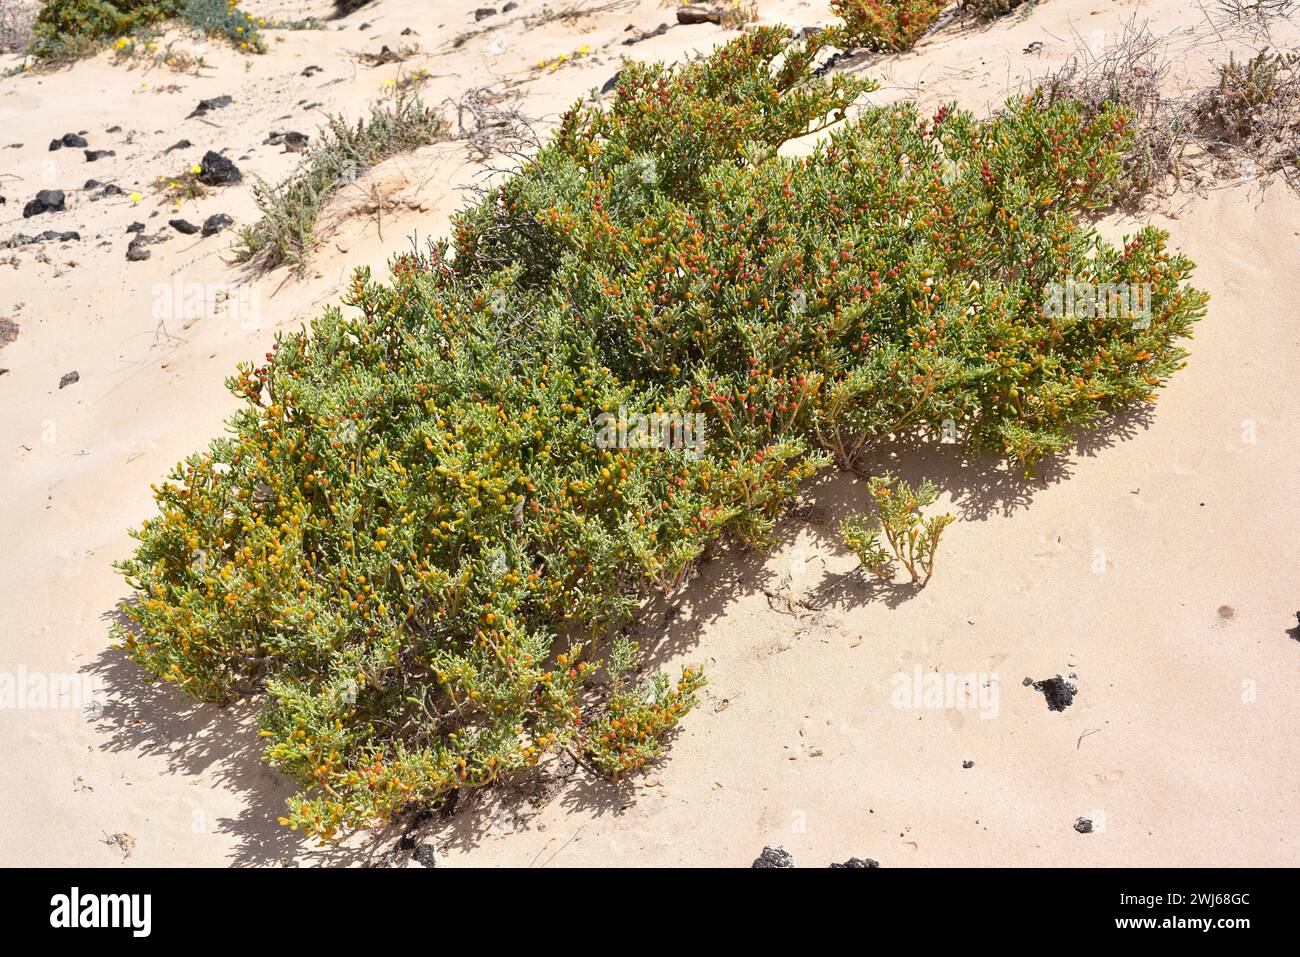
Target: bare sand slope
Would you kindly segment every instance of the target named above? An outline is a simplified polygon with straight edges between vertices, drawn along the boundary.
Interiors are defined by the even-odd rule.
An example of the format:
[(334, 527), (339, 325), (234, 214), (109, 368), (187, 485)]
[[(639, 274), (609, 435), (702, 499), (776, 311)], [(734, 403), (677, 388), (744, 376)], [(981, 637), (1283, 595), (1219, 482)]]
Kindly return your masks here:
[[(1300, 864), (1300, 709), (1297, 632), (1300, 416), (1294, 386), (1300, 371), (1300, 199), (1281, 186), (1241, 181), (1178, 197), (1150, 215), (1199, 266), (1195, 281), (1214, 296), (1184, 369), (1149, 414), (1128, 415), (1085, 441), (1057, 472), (1034, 484), (963, 460), (953, 445), (906, 451), (891, 467), (938, 480), (962, 521), (949, 530), (929, 587), (869, 586), (834, 539), (833, 520), (865, 495), (853, 478), (835, 477), (813, 488), (770, 556), (722, 555), (676, 601), (648, 609), (639, 636), (658, 662), (704, 662), (711, 685), (662, 765), (630, 785), (592, 781), (581, 769), (539, 787), (500, 787), (419, 830), (447, 865), (748, 864), (765, 844), (782, 844), (807, 866), (866, 855), (887, 865)], [(322, 31), (274, 32), (270, 55), (248, 59), (208, 42), (199, 75), (115, 64), (107, 53), (59, 72), (0, 79), (0, 242), (19, 232), (77, 229), (82, 240), (0, 251), (0, 311), (20, 332), (0, 353), (1, 536), (9, 571), (0, 585), (0, 669), (98, 680), (102, 710), (19, 708), (0, 712), (0, 862), (33, 864), (196, 865), (387, 860), (394, 836), (359, 837), (340, 850), (308, 848), (274, 822), (291, 787), (260, 763), (248, 705), (222, 712), (140, 684), (138, 671), (107, 648), (109, 622), (127, 591), (110, 565), (131, 551), (126, 530), (151, 513), (150, 483), (217, 433), (234, 404), (220, 386), (237, 361), (260, 359), (278, 328), (295, 328), (334, 300), (353, 265), (381, 266), (415, 234), (436, 236), (487, 168), (458, 140), (394, 159), (347, 190), (327, 217), (315, 267), (301, 280), (281, 271), (255, 281), (257, 309), (187, 318), (157, 308), (175, 283), (227, 283), (247, 278), (227, 262), (231, 232), (204, 239), (173, 232), (166, 220), (229, 213), (239, 225), (253, 221), (252, 177), (282, 178), (298, 158), (262, 143), (271, 131), (314, 132), (323, 111), (357, 116), (400, 73), (427, 68), (430, 103), (491, 84), (542, 124), (616, 72), (620, 57), (679, 59), (728, 37), (719, 26), (678, 27), (629, 47), (624, 41), (673, 17), (653, 0), (585, 4), (589, 15), (543, 19), (539, 0), (476, 23), (473, 2), (381, 0)], [(1226, 46), (1183, 4), (1053, 0), (987, 28), (950, 23), (907, 56), (855, 60), (849, 68), (883, 80), (875, 102), (906, 96), (986, 110), (1019, 84), (1063, 62), (1081, 41), (1101, 49), (1136, 12), (1174, 37), (1172, 84), (1202, 82)], [(197, 160), (206, 149), (226, 150), (246, 179), (173, 212), (147, 186)], [(897, 708), (895, 675), (975, 674), (985, 708)], [(760, 3), (763, 19), (801, 26), (828, 21), (823, 3)], [(1078, 697), (1059, 713), (1021, 679), (1073, 674)], [(66, 190), (68, 210), (22, 220), (21, 207), (41, 187)], [(87, 164), (80, 150), (47, 151), (49, 140), (79, 131), (116, 155)], [(168, 236), (144, 263), (125, 260), (128, 224)], [(328, 2), (247, 3), (252, 12), (285, 18), (327, 13)], [(368, 68), (352, 54), (419, 43), (407, 62)], [(232, 105), (188, 119), (199, 99), (225, 94)], [(120, 197), (79, 189), (88, 177), (121, 186)], [(1134, 230), (1137, 220), (1114, 217), (1101, 224), (1108, 236)], [(1095, 822), (1091, 835), (1072, 829), (1080, 816)]]

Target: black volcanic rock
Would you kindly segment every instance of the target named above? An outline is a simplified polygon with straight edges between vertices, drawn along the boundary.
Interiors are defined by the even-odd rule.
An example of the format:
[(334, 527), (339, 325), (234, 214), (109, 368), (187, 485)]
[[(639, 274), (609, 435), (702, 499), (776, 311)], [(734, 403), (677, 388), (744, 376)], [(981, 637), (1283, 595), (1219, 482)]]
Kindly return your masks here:
[(300, 152), (308, 145), (309, 135), (294, 131), (273, 132), (263, 141), (263, 145), (284, 145), (286, 152)]
[(11, 249), (33, 244), (54, 241), (62, 242), (77, 241), (81, 239), (79, 232), (73, 231), (63, 231), (47, 230), (32, 237), (22, 233), (15, 234), (11, 239), (0, 242), (0, 249)]
[(30, 201), (24, 206), (23, 217), (28, 219), (32, 216), (50, 212), (57, 212), (65, 210), (65, 193), (60, 190), (40, 190), (34, 199)]
[(208, 217), (203, 224), (201, 232), (204, 237), (215, 235), (223, 229), (233, 224), (233, 220), (228, 214), (222, 213), (217, 213)]
[(83, 148), (88, 145), (88, 141), (83, 137), (74, 133), (66, 133), (60, 139), (52, 140), (49, 145), (49, 150), (54, 151), (64, 147), (71, 148)]
[(1063, 711), (1072, 704), (1074, 698), (1078, 692), (1077, 685), (1064, 679), (1059, 674), (1052, 678), (1033, 682), (1033, 688), (1044, 695), (1050, 711)]
[(636, 35), (622, 41), (623, 45), (633, 45), (654, 37), (660, 36), (667, 32), (669, 28), (668, 23), (661, 23), (658, 27), (651, 31), (639, 31)]
[(794, 863), (790, 854), (780, 847), (773, 848), (769, 846), (764, 848), (761, 854), (752, 864), (750, 868), (794, 868)]
[(217, 97), (201, 100), (193, 111), (186, 118), (191, 118), (204, 115), (212, 110), (224, 108), (228, 106), (233, 102), (233, 98), (228, 95), (222, 95)]
[(436, 866), (436, 848), (433, 844), (423, 843), (416, 848), (412, 858), (426, 868), (432, 868)]
[(708, 23), (721, 24), (721, 11), (697, 5), (688, 5), (677, 8), (676, 15), (679, 24), (690, 25)]
[(205, 185), (212, 186), (237, 184), (242, 182), (242, 175), (237, 166), (230, 160), (211, 150), (204, 154), (200, 164), (200, 171), (197, 175), (198, 180)]

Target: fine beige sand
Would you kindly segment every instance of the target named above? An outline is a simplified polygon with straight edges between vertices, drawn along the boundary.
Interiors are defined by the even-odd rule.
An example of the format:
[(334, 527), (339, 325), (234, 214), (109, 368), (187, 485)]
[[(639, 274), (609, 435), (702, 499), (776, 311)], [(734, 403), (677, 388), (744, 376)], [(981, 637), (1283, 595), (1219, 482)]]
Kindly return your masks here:
[[(703, 663), (711, 682), (662, 763), (626, 785), (591, 779), (583, 770), (466, 797), (455, 814), (424, 822), (416, 839), (436, 846), (438, 866), (748, 865), (766, 845), (780, 845), (807, 867), (866, 856), (888, 865), (1300, 865), (1300, 631), (1300, 434), (1300, 196), (1239, 168), (1183, 189), (1139, 216), (1110, 216), (1099, 225), (1112, 238), (1155, 222), (1199, 265), (1193, 281), (1213, 296), (1187, 364), (1149, 410), (1136, 410), (1084, 438), (1058, 469), (1031, 483), (944, 445), (905, 451), (888, 464), (908, 477), (933, 477), (955, 514), (929, 587), (868, 586), (832, 533), (835, 518), (865, 498), (861, 482), (841, 475), (811, 487), (769, 555), (722, 554), (674, 600), (648, 606), (637, 632), (655, 664)], [(139, 671), (109, 647), (109, 625), (128, 590), (110, 565), (131, 552), (127, 530), (152, 512), (150, 483), (217, 434), (234, 403), (221, 384), (239, 361), (261, 359), (278, 329), (296, 328), (334, 301), (354, 265), (382, 266), (415, 235), (436, 236), (490, 170), (458, 139), (394, 159), (347, 189), (322, 222), (323, 247), (303, 280), (280, 271), (256, 280), (256, 311), (189, 318), (157, 315), (160, 285), (240, 281), (229, 255), (232, 230), (206, 239), (169, 230), (168, 217), (255, 219), (252, 178), (282, 179), (299, 157), (262, 143), (273, 129), (314, 133), (325, 111), (356, 117), (400, 71), (429, 70), (425, 99), (436, 103), (490, 84), (544, 129), (565, 107), (610, 79), (623, 58), (682, 60), (733, 35), (717, 25), (678, 26), (634, 46), (622, 41), (675, 19), (657, 0), (551, 0), (552, 19), (535, 0), (476, 23), (473, 10), (493, 0), (378, 0), (322, 31), (272, 32), (269, 55), (248, 57), (209, 41), (198, 74), (120, 64), (107, 52), (63, 70), (0, 78), (0, 242), (19, 232), (78, 230), (82, 240), (0, 250), (0, 318), (17, 323), (18, 337), (0, 348), (0, 538), (7, 572), (0, 583), (0, 674), (67, 674), (99, 685), (91, 708), (0, 708), (0, 864), (170, 866), (403, 863), (392, 829), (322, 850), (275, 824), (292, 786), (262, 764), (249, 703), (223, 711), (141, 684)], [(1168, 40), (1174, 94), (1206, 84), (1214, 63), (1260, 42), (1181, 1), (1050, 0), (986, 27), (949, 21), (907, 55), (856, 59), (848, 68), (881, 80), (875, 103), (908, 96), (932, 106), (952, 100), (981, 114), (1085, 45), (1102, 52), (1134, 17)], [(209, 149), (229, 150), (246, 179), (173, 212), (149, 190), (152, 179), (182, 170)], [(895, 675), (969, 674), (986, 707), (898, 708)], [(802, 27), (831, 21), (825, 2), (759, 2), (760, 20)], [(327, 0), (248, 0), (244, 8), (270, 18), (329, 14)], [(1061, 713), (1021, 680), (1073, 675), (1079, 694)], [(145, 262), (127, 262), (128, 224), (171, 235)], [(68, 210), (23, 221), (21, 207), (42, 187), (66, 190)], [(48, 152), (49, 140), (78, 131), (118, 155), (87, 164), (79, 148)], [(365, 67), (352, 53), (419, 44), (405, 64)], [(78, 188), (91, 176), (128, 194), (98, 199)], [(199, 99), (225, 94), (233, 104), (187, 120)], [(1298, 30), (1282, 23), (1273, 40), (1295, 46)]]

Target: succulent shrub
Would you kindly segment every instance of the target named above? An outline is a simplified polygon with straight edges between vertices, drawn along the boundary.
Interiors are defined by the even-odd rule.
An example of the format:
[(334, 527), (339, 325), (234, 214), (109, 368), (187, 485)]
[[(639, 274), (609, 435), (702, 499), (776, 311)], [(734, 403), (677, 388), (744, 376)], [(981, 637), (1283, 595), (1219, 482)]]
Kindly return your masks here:
[(885, 52), (904, 52), (910, 50), (938, 19), (948, 0), (831, 0), (831, 8), (845, 23), (832, 31), (839, 43), (848, 46), (861, 46)]
[(674, 685), (661, 671), (647, 681), (632, 684), (628, 678), (637, 668), (639, 661), (637, 644), (622, 635), (612, 642), (607, 665), (611, 686), (604, 710), (596, 715), (585, 735), (587, 760), (601, 772), (614, 778), (639, 770), (661, 753), (662, 742), (674, 728), (678, 718), (697, 704), (695, 693), (704, 683), (703, 674), (687, 667)]
[[(1118, 247), (1101, 240), (1079, 213), (1105, 204), (1128, 133), (1120, 109), (1085, 117), (1075, 104), (1019, 97), (988, 122), (947, 107), (930, 116), (910, 104), (868, 108), (802, 157), (783, 157), (780, 145), (840, 119), (866, 83), (813, 75), (819, 40), (797, 43), (784, 29), (759, 28), (689, 65), (636, 64), (625, 68), (609, 108), (577, 104), (533, 160), (455, 219), (450, 237), (394, 259), (385, 283), (359, 269), (343, 302), (302, 331), (280, 335), (265, 362), (241, 367), (227, 385), (243, 403), (226, 436), (182, 462), (156, 490), (159, 512), (137, 530), (138, 549), (121, 567), (138, 594), (120, 639), (150, 674), (210, 702), (259, 694), (267, 759), (302, 784), (285, 821), (326, 838), (567, 752), (613, 775), (643, 766), (695, 700), (700, 671), (639, 679), (623, 630), (649, 592), (675, 590), (720, 535), (761, 546), (803, 481), (834, 460), (849, 466), (890, 436), (948, 431), (1028, 467), (1124, 403), (1145, 400), (1185, 359), (1181, 346), (1206, 298), (1186, 284), (1192, 263), (1168, 252), (1161, 232), (1146, 228)], [(1150, 285), (1150, 320), (1062, 316), (1044, 307), (1046, 287), (1065, 278)], [(651, 416), (666, 412), (703, 416), (708, 439), (701, 449), (597, 441), (602, 415)]]

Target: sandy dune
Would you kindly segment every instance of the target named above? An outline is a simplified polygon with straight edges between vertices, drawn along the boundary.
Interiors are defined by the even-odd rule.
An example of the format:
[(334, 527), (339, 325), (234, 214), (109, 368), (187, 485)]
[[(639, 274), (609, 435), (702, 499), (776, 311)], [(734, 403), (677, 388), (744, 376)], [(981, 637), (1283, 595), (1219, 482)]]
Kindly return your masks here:
[[(455, 815), (424, 822), (417, 839), (438, 845), (438, 865), (747, 865), (766, 844), (784, 846), (802, 866), (867, 856), (887, 865), (1300, 865), (1300, 631), (1300, 456), (1299, 197), (1282, 184), (1240, 177), (1185, 189), (1139, 217), (1112, 215), (1100, 227), (1114, 237), (1153, 221), (1199, 266), (1194, 281), (1213, 296), (1184, 369), (1154, 406), (1087, 436), (1058, 469), (1031, 483), (941, 445), (907, 451), (891, 467), (938, 481), (957, 515), (929, 587), (868, 586), (831, 532), (834, 519), (865, 496), (857, 480), (838, 476), (811, 488), (770, 555), (726, 554), (710, 563), (677, 601), (648, 608), (638, 636), (657, 662), (703, 662), (711, 684), (662, 764), (628, 785), (592, 780), (582, 770), (535, 785), (506, 786), (465, 799)], [(632, 46), (627, 26), (649, 31), (674, 15), (654, 0), (551, 4), (592, 13), (543, 20), (540, 0), (475, 23), (476, 0), (379, 0), (322, 31), (274, 31), (268, 55), (249, 58), (209, 41), (199, 75), (118, 64), (107, 52), (63, 70), (0, 79), (0, 242), (19, 232), (78, 230), (81, 240), (0, 250), (0, 316), (17, 323), (18, 338), (0, 348), (0, 537), (9, 569), (0, 586), (0, 672), (69, 674), (97, 682), (100, 707), (0, 710), (0, 863), (120, 866), (394, 862), (395, 833), (357, 836), (341, 848), (317, 849), (274, 823), (292, 786), (260, 763), (248, 704), (223, 712), (141, 684), (138, 670), (107, 646), (109, 625), (127, 590), (110, 565), (131, 551), (127, 530), (152, 512), (151, 483), (217, 433), (234, 404), (221, 385), (238, 361), (261, 358), (279, 328), (296, 328), (334, 300), (354, 265), (382, 266), (415, 235), (437, 235), (489, 168), (459, 139), (396, 158), (354, 184), (327, 215), (314, 268), (301, 280), (280, 271), (254, 281), (253, 308), (190, 319), (157, 313), (168, 288), (249, 279), (228, 261), (232, 230), (205, 239), (169, 229), (168, 218), (253, 220), (252, 178), (282, 179), (299, 157), (262, 143), (272, 130), (314, 133), (324, 111), (356, 116), (400, 73), (428, 69), (427, 101), (459, 100), (467, 89), (492, 84), (542, 127), (617, 71), (621, 57), (680, 60), (731, 35), (718, 26), (679, 26)], [(905, 96), (986, 111), (1022, 84), (1064, 62), (1082, 41), (1100, 50), (1135, 14), (1171, 40), (1173, 91), (1205, 84), (1213, 62), (1256, 45), (1177, 1), (1052, 0), (987, 27), (949, 22), (908, 55), (856, 59), (848, 68), (880, 79), (876, 103)], [(182, 170), (209, 149), (229, 151), (246, 180), (173, 211), (149, 190), (154, 178)], [(898, 708), (896, 675), (970, 674), (986, 693), (984, 708)], [(803, 27), (830, 20), (821, 2), (760, 2), (762, 20)], [(1021, 680), (1073, 675), (1078, 697), (1060, 713)], [(142, 263), (125, 259), (131, 222), (170, 236)], [(67, 210), (23, 220), (21, 206), (41, 188), (66, 190)], [(326, 15), (329, 2), (246, 2), (266, 17)], [(90, 147), (117, 153), (89, 164), (79, 149), (47, 150), (49, 140), (84, 129)], [(352, 54), (419, 43), (407, 62), (368, 68)], [(232, 105), (187, 119), (200, 99), (226, 94)], [(89, 177), (121, 187), (118, 197), (79, 188)]]

